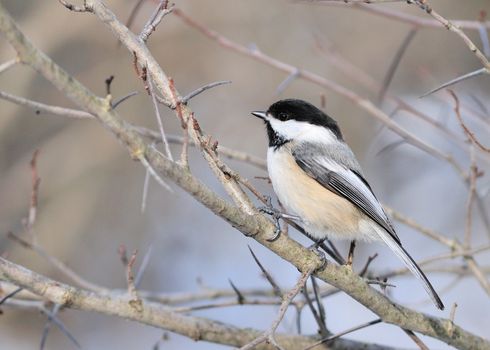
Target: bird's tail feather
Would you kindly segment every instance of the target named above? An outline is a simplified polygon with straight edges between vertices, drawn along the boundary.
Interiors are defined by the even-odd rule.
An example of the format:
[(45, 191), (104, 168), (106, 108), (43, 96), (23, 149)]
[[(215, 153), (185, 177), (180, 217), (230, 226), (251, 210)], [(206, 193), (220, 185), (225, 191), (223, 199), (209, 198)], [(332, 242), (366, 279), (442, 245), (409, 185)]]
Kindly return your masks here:
[(422, 283), (424, 288), (434, 303), (440, 310), (444, 310), (444, 305), (441, 300), (437, 293), (423, 272), (406, 250), (402, 247), (400, 243), (395, 240), (392, 236), (387, 233), (382, 232), (384, 234), (380, 234), (381, 238), (397, 256), (401, 258), (407, 267)]

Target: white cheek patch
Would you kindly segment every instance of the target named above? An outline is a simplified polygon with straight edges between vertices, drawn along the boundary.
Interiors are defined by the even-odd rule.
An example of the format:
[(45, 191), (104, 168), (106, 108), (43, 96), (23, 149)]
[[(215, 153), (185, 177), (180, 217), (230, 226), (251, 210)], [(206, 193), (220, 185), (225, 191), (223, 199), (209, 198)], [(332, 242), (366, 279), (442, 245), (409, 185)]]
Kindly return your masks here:
[(337, 138), (332, 131), (322, 126), (310, 124), (310, 123), (301, 121), (293, 120), (281, 121), (268, 115), (267, 114), (266, 119), (270, 124), (273, 130), (277, 132), (281, 136), (288, 140), (312, 142), (316, 142), (324, 144), (331, 144), (337, 141)]

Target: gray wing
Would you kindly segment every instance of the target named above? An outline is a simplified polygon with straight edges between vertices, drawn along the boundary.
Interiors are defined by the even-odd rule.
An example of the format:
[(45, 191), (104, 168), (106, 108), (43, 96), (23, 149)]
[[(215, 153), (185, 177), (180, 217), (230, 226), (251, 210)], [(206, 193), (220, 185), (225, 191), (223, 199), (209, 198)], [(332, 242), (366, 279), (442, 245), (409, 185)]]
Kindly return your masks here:
[(364, 179), (359, 165), (349, 148), (340, 146), (333, 149), (325, 147), (320, 148), (312, 145), (302, 145), (293, 149), (293, 155), (297, 164), (311, 177), (327, 189), (348, 200), (379, 225), (395, 239), (397, 243), (401, 243), (390, 221), (366, 180)]
[(380, 237), (396, 255), (400, 257), (412, 273), (421, 280), (425, 289), (437, 307), (442, 310), (444, 306), (439, 296), (423, 272), (413, 259), (403, 247), (390, 221), (366, 180), (364, 179), (359, 165), (351, 150), (344, 144), (339, 144), (331, 147), (325, 146), (317, 146), (309, 144), (297, 145), (293, 150), (293, 155), (297, 164), (311, 177), (324, 187), (351, 202), (364, 213), (383, 228), (386, 233), (380, 231)]

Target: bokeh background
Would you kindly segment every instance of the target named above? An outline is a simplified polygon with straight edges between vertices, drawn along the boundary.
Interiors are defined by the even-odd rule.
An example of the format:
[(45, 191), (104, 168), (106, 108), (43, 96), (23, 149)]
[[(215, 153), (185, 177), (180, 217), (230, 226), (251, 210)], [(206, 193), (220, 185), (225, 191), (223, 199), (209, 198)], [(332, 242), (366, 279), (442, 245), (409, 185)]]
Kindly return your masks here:
[[(41, 183), (38, 218), (35, 227), (39, 243), (85, 278), (107, 287), (125, 288), (125, 272), (117, 253), (120, 243), (140, 251), (139, 260), (151, 246), (152, 256), (140, 288), (164, 292), (190, 292), (204, 287), (229, 288), (228, 278), (240, 288), (269, 287), (248, 252), (249, 244), (283, 288), (291, 288), (298, 275), (296, 270), (213, 215), (173, 184), (171, 193), (151, 182), (146, 211), (140, 211), (145, 169), (129, 158), (124, 148), (95, 121), (69, 120), (35, 112), (0, 100), (0, 250), (12, 260), (51, 277), (67, 280), (32, 252), (22, 249), (5, 237), (8, 230), (23, 235), (22, 219), (27, 215), (31, 189), (29, 163), (34, 149), (41, 149), (38, 160)], [(358, 156), (377, 195), (390, 206), (449, 237), (463, 237), (467, 189), (449, 165), (407, 144), (378, 154), (379, 150), (399, 138), (380, 127), (377, 121), (345, 99), (308, 82), (294, 81), (279, 97), (275, 89), (287, 76), (273, 68), (221, 48), (170, 14), (149, 39), (150, 49), (183, 94), (212, 81), (231, 80), (232, 84), (212, 89), (189, 102), (203, 128), (222, 144), (265, 158), (267, 142), (263, 125), (249, 114), (251, 110), (264, 109), (278, 98), (299, 97), (319, 105), (323, 95), (326, 102), (325, 110), (339, 121), (346, 139)], [(218, 0), (199, 1), (177, 0), (176, 5), (198, 20), (240, 44), (255, 45), (266, 54), (332, 79), (375, 101), (377, 92), (366, 90), (331, 64), (319, 46), (335, 51), (381, 82), (410, 26), (349, 8), (323, 7), (283, 0), (258, 1)], [(141, 93), (118, 107), (121, 114), (130, 122), (156, 128), (152, 105), (132, 67), (132, 58), (93, 15), (70, 13), (56, 1), (2, 1), (34, 43), (98, 95), (105, 94), (104, 79), (114, 74), (112, 90), (116, 97), (135, 90)], [(418, 96), (440, 83), (480, 67), (477, 60), (454, 34), (438, 29), (420, 29), (403, 57), (389, 90), (461, 135), (447, 93), (418, 100)], [(429, 278), (441, 293), (448, 310), (438, 313), (414, 278), (397, 278), (393, 295), (399, 302), (435, 315), (447, 317), (453, 301), (458, 303), (456, 322), (476, 334), (489, 337), (489, 298), (471, 276), (454, 285), (454, 277), (432, 273)], [(84, 349), (151, 349), (162, 335), (161, 330), (94, 313), (67, 310), (59, 316)], [(1, 349), (37, 349), (47, 317), (36, 312), (7, 309), (0, 318)], [(0, 76), (0, 89), (46, 103), (72, 107), (72, 103), (27, 67), (17, 66)], [(375, 318), (371, 313), (341, 293), (325, 300), (328, 326), (334, 333)], [(267, 328), (278, 310), (271, 308), (252, 306), (206, 311), (195, 313), (241, 326)], [(466, 167), (469, 157), (431, 128), (412, 117), (402, 114), (393, 117), (419, 136), (456, 157)], [(490, 10), (489, 0), (433, 0), (431, 5), (448, 18), (477, 19), (481, 10)], [(398, 328), (388, 325), (377, 325), (347, 336), (351, 338), (414, 349), (414, 343)], [(455, 89), (460, 98), (487, 115), (490, 81), (486, 75), (458, 85)], [(446, 248), (402, 225), (396, 224), (401, 239), (416, 259), (447, 252)], [(367, 257), (377, 251), (381, 256), (371, 265), (380, 272), (402, 265), (384, 246), (362, 244), (357, 248), (356, 267), (361, 268)], [(191, 153), (191, 169), (217, 192), (226, 195), (195, 149)], [(164, 349), (206, 349), (225, 348), (215, 344), (199, 343), (171, 333)], [(253, 176), (266, 176), (264, 171), (230, 160), (230, 164), (265, 193), (271, 193), (271, 187)], [(68, 349), (75, 348), (56, 327), (49, 334), (47, 349)], [(106, 1), (122, 21), (127, 19), (135, 1)], [(180, 135), (179, 124), (171, 111), (161, 108), (167, 132)], [(474, 241), (476, 245), (489, 242), (478, 214), (475, 210)], [(139, 31), (155, 6), (150, 0), (141, 9), (132, 28)], [(303, 317), (303, 332), (316, 333), (316, 324), (307, 311)], [(13, 57), (13, 52), (3, 39), (0, 43), (1, 62)], [(425, 17), (421, 11), (401, 3), (386, 6)], [(485, 127), (468, 122), (488, 145), (488, 119)], [(479, 191), (488, 205), (488, 175), (479, 180)], [(281, 327), (281, 331), (294, 332), (294, 318), (291, 312)], [(422, 337), (432, 350), (449, 348), (443, 343)], [(482, 266), (490, 263), (488, 253), (476, 257)], [(469, 35), (480, 45), (478, 33), (473, 31)], [(175, 156), (181, 151), (178, 146), (171, 146)], [(347, 244), (338, 244), (347, 253)], [(459, 264), (458, 259), (445, 264)], [(489, 165), (481, 162), (482, 171)]]

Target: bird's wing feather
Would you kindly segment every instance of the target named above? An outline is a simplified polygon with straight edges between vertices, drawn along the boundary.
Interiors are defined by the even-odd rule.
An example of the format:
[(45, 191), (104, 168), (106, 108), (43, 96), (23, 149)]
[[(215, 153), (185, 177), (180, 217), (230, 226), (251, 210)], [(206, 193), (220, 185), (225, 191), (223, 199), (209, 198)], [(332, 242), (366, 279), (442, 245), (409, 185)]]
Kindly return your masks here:
[(339, 163), (321, 155), (298, 154), (293, 152), (296, 163), (311, 177), (324, 187), (349, 201), (353, 204), (380, 226), (388, 233), (400, 244), (400, 241), (394, 230), (390, 221), (379, 202), (376, 198), (367, 182), (358, 171), (354, 171)]

